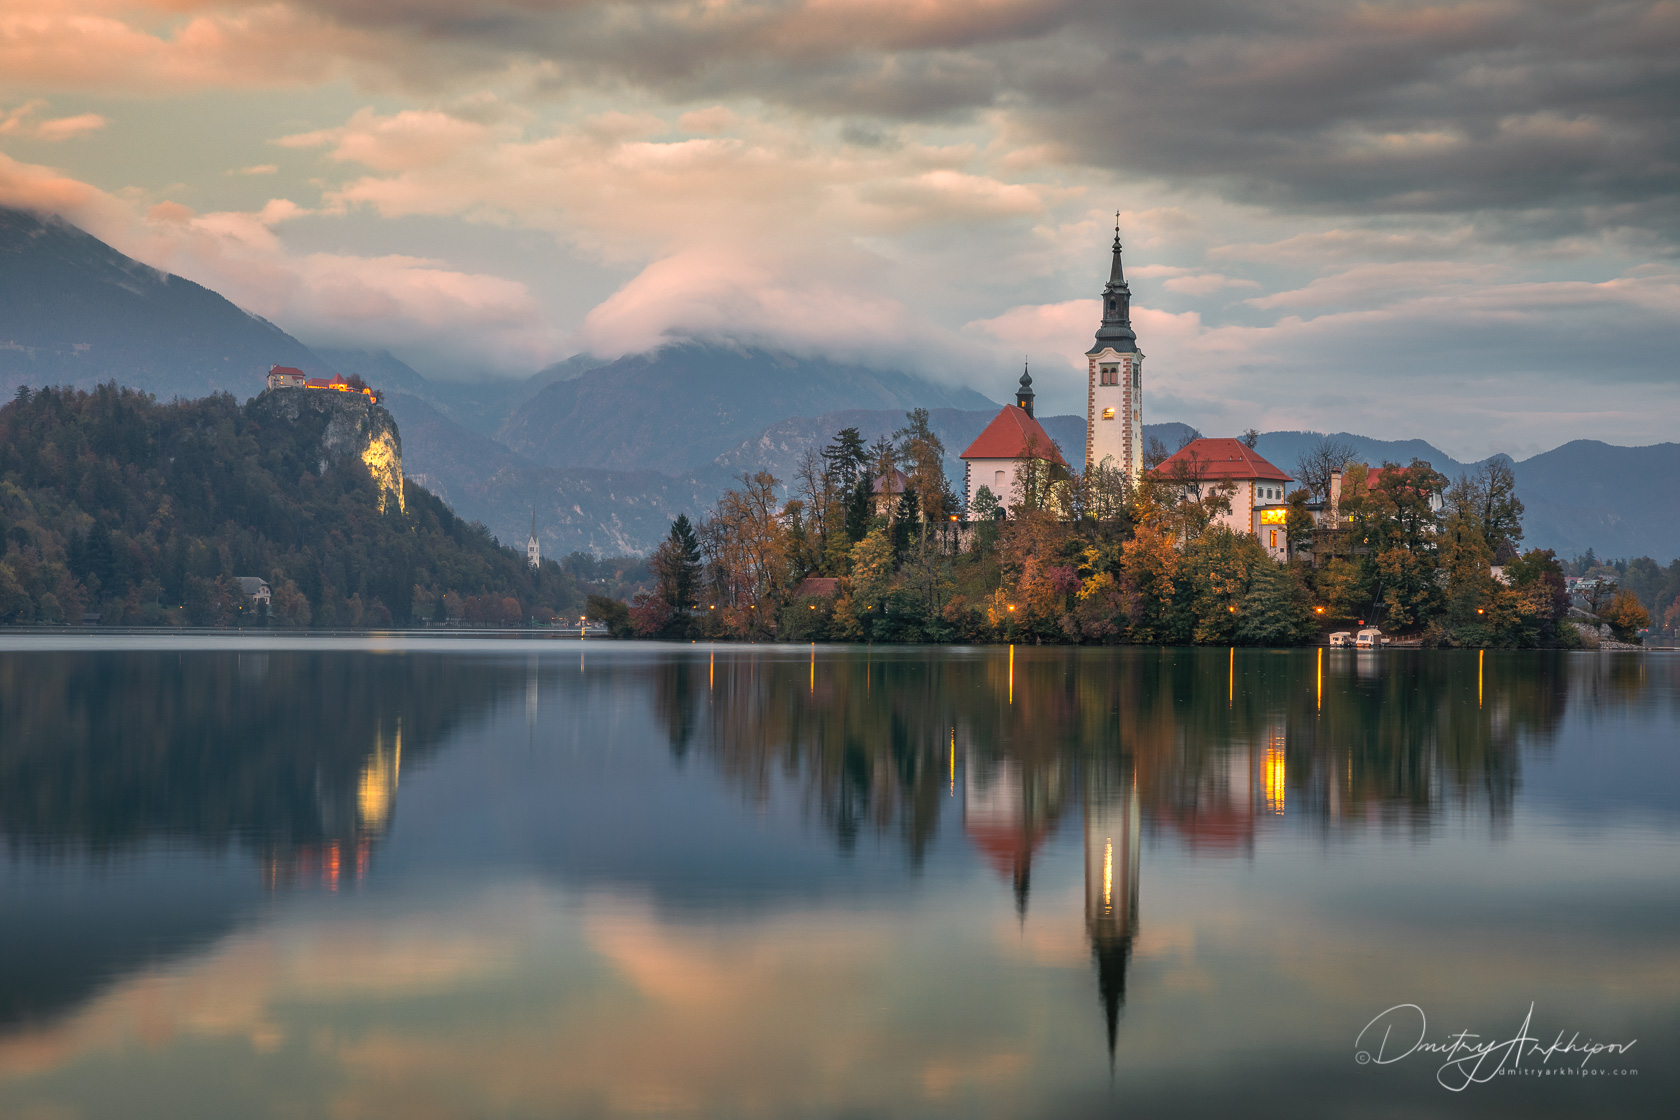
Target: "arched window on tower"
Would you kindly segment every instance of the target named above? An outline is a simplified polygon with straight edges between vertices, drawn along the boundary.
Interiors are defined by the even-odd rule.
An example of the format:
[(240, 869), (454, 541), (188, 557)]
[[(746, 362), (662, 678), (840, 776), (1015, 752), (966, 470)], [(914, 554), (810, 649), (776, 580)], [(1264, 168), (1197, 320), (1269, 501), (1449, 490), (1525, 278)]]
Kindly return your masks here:
[(1118, 376), (1119, 366), (1111, 364), (1100, 365), (1100, 386), (1114, 386), (1118, 384)]

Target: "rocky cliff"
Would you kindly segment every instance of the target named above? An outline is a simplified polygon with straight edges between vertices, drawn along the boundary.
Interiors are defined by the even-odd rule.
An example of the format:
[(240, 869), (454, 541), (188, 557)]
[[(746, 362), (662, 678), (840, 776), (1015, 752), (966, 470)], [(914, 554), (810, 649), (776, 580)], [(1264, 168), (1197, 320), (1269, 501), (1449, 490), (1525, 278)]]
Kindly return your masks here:
[(380, 512), (393, 500), (405, 514), (401, 439), (394, 418), (383, 408), (365, 395), (318, 389), (288, 388), (267, 390), (252, 403), (252, 415), (320, 425), (319, 470), (323, 475), (335, 464), (353, 458), (362, 464), (380, 488)]

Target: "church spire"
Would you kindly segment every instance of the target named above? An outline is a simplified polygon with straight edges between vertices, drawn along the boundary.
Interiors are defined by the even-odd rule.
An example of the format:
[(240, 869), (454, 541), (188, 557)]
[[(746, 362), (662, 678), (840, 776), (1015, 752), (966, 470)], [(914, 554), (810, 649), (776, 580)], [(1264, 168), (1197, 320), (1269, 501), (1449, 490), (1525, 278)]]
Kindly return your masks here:
[(1112, 246), (1111, 272), (1102, 294), (1102, 318), (1095, 345), (1088, 353), (1095, 354), (1108, 347), (1120, 353), (1136, 351), (1136, 336), (1130, 324), (1130, 290), (1123, 273), (1122, 248), (1117, 211), (1115, 231)]
[(1106, 290), (1126, 288), (1122, 265), (1122, 246), (1119, 228), (1119, 213), (1117, 212), (1114, 238), (1112, 246), (1112, 254), (1111, 273)]
[(1035, 394), (1032, 388), (1032, 381), (1027, 364), (1024, 360), (1023, 371), (1019, 383), (1016, 395), (1016, 405), (1027, 413), (1029, 417), (1033, 416), (1034, 407), (1033, 403)]

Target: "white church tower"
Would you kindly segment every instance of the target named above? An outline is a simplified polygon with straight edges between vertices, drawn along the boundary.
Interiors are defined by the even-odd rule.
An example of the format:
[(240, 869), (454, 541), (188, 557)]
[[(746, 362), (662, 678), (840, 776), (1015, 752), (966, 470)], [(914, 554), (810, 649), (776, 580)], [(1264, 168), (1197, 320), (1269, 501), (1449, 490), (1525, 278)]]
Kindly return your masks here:
[(535, 533), (535, 515), (533, 510), (531, 533), (527, 545), (527, 553), (528, 565), (533, 569), (538, 568), (540, 563), (540, 552), (538, 540)]
[(1129, 317), (1130, 291), (1123, 277), (1121, 244), (1117, 220), (1112, 252), (1111, 276), (1103, 291), (1103, 317), (1093, 346), (1088, 352), (1088, 387), (1086, 471), (1105, 462), (1124, 471), (1134, 480), (1141, 474), (1143, 446), (1141, 396), (1141, 354)]

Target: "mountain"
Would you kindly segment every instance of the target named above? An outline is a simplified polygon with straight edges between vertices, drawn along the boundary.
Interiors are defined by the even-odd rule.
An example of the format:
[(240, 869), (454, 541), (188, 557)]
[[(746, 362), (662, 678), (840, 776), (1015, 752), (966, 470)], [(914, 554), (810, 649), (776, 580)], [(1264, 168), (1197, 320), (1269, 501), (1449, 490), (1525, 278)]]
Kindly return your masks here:
[(580, 354), (524, 378), (490, 377), (471, 381), (429, 380), (385, 350), (371, 351), (348, 349), (316, 348), (316, 353), (343, 374), (360, 374), (368, 383), (404, 392), (427, 403), (462, 427), (478, 435), (492, 438), (513, 412), (542, 389), (555, 382), (575, 378), (588, 369), (604, 364), (603, 360)]
[(621, 359), (546, 386), (516, 409), (497, 434), (503, 444), (545, 465), (652, 470), (677, 474), (705, 463), (789, 416), (814, 416), (844, 408), (904, 411), (914, 407), (996, 409), (988, 399), (969, 389), (947, 387), (919, 377), (769, 351), (684, 343)]
[[(840, 427), (856, 426), (870, 439), (901, 427), (906, 410), (927, 406), (948, 450), (951, 475), (961, 477), (955, 457), (997, 410), (983, 395), (914, 376), (774, 352), (689, 343), (611, 361), (580, 354), (525, 378), (456, 382), (427, 379), (385, 351), (315, 350), (206, 288), (136, 262), (60, 219), (0, 207), (0, 393), (10, 397), (19, 385), (91, 385), (111, 380), (169, 399), (225, 390), (242, 400), (255, 394), (270, 364), (294, 365), (313, 373), (357, 373), (382, 390), (401, 431), (409, 475), (514, 546), (523, 546), (534, 508), (544, 553), (647, 551), (677, 512), (701, 513), (740, 471), (764, 468), (791, 481), (804, 448), (826, 443)], [(1519, 496), (1527, 506), (1525, 543), (1572, 555), (1591, 547), (1604, 556), (1650, 555), (1661, 561), (1680, 555), (1680, 519), (1669, 487), (1629, 482), (1675, 477), (1680, 445), (1631, 448), (1579, 440), (1515, 464)], [(1451, 477), (1475, 469), (1422, 440), (1391, 441), (1337, 432), (1366, 461), (1426, 459)], [(1261, 435), (1257, 450), (1286, 471), (1320, 435), (1280, 430)], [(1054, 415), (1041, 421), (1071, 462), (1083, 460), (1084, 418)], [(1191, 429), (1163, 423), (1144, 430), (1174, 449)]]
[(684, 481), (655, 472), (543, 467), (460, 425), (430, 403), (408, 393), (387, 392), (382, 401), (396, 419), (403, 436), (406, 476), (439, 496), (462, 515), (485, 525), (497, 539), (522, 548), (534, 517), (542, 555), (555, 559), (576, 550), (606, 556), (650, 553), (680, 512), (695, 517), (713, 504), (721, 488), (692, 479)]
[[(1435, 469), (1451, 478), (1474, 470), (1480, 462), (1466, 463), (1458, 461), (1426, 441), (1418, 439), (1399, 441), (1383, 440), (1346, 432), (1336, 432), (1327, 437), (1349, 445), (1359, 460), (1375, 465), (1390, 461), (1406, 465), (1416, 458), (1431, 463)], [(1254, 449), (1265, 459), (1287, 472), (1293, 472), (1300, 458), (1322, 439), (1327, 438), (1324, 434), (1310, 431), (1277, 431), (1262, 433)]]
[(326, 371), (326, 365), (302, 343), (204, 287), (137, 262), (62, 220), (0, 207), (0, 390), (8, 397), (20, 386), (69, 385), (88, 387), (109, 380), (154, 393), (161, 398), (202, 396), (218, 390), (230, 390), (242, 399), (262, 388), (260, 379), (272, 364), (293, 365), (313, 373)]
[[(768, 469), (780, 479), (793, 480), (801, 458), (808, 448), (825, 446), (844, 427), (856, 427), (867, 443), (904, 427), (906, 411), (848, 409), (827, 413), (814, 418), (795, 417), (780, 422), (718, 456), (709, 467), (699, 472), (702, 477), (722, 484), (746, 471)], [(945, 473), (955, 482), (962, 478), (963, 465), (958, 456), (997, 415), (997, 405), (977, 410), (946, 408), (930, 409), (930, 425), (946, 447)], [(1084, 462), (1086, 418), (1073, 415), (1039, 417), (1039, 421), (1070, 463)], [(1144, 426), (1145, 438), (1156, 437), (1173, 450), (1195, 431), (1182, 423), (1171, 422)]]
[(1633, 558), (1644, 555), (1663, 563), (1680, 556), (1680, 491), (1667, 483), (1680, 476), (1680, 444), (1666, 443), (1643, 447), (1623, 447), (1580, 439), (1514, 464), (1518, 495), (1525, 504), (1525, 546), (1554, 548), (1560, 556), (1573, 557), (1591, 547), (1601, 557)]
[[(1624, 447), (1591, 440), (1578, 440), (1523, 460), (1511, 461), (1519, 498), (1525, 505), (1523, 546), (1550, 549), (1566, 560), (1592, 549), (1601, 557), (1633, 558), (1644, 554), (1663, 563), (1680, 556), (1680, 492), (1665, 485), (1641, 485), (1635, 481), (1680, 478), (1680, 444), (1667, 443), (1641, 447)], [(1485, 460), (1461, 462), (1423, 440), (1386, 441), (1340, 431), (1331, 436), (1352, 446), (1358, 459), (1374, 464), (1386, 461), (1405, 463), (1422, 458), (1451, 479), (1474, 472)], [(1283, 431), (1262, 433), (1255, 450), (1286, 471), (1293, 470), (1300, 456), (1323, 436), (1315, 432)]]

